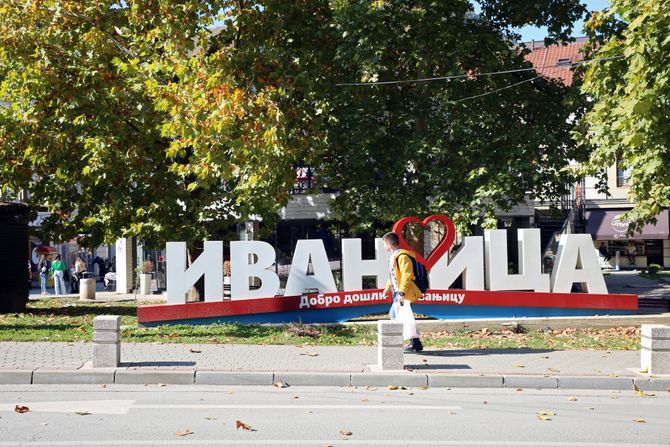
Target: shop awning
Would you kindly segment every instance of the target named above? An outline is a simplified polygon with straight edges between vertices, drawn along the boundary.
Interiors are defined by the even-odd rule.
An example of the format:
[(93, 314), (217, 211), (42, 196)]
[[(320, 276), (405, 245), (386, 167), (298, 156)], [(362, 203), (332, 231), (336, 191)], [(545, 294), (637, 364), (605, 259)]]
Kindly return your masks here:
[(637, 239), (635, 240), (650, 239), (667, 239), (669, 235), (669, 225), (668, 210), (663, 210), (657, 217), (657, 223), (654, 225), (645, 225), (641, 233), (635, 232), (630, 238), (627, 233), (630, 221), (620, 218), (627, 210), (592, 210), (586, 211), (586, 220), (587, 218), (586, 232), (591, 234), (595, 240)]

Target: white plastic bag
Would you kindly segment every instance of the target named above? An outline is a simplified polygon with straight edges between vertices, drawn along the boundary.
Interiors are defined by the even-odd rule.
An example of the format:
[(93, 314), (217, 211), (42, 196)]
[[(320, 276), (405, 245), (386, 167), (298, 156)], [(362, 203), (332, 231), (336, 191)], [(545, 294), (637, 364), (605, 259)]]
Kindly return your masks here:
[(401, 307), (398, 302), (393, 305), (398, 304), (396, 310), (397, 320), (403, 324), (403, 339), (407, 340), (420, 337), (410, 302), (406, 301)]

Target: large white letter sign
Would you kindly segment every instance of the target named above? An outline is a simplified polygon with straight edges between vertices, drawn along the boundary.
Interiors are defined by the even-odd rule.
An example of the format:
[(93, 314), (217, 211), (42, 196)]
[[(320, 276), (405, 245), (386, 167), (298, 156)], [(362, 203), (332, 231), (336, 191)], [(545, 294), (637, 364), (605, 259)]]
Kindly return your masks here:
[(342, 258), (343, 290), (361, 290), (363, 286), (362, 283), (363, 276), (376, 276), (376, 288), (383, 288), (389, 279), (388, 257), (386, 253), (383, 240), (380, 238), (375, 238), (375, 259), (367, 260), (362, 260), (362, 254), (361, 239), (354, 238), (342, 240)]
[(508, 274), (508, 267), (507, 242), (506, 230), (485, 230), (486, 274), (487, 285), (489, 290), (533, 290), (537, 292), (550, 292), (550, 275), (541, 273), (541, 252), (540, 229), (517, 229), (518, 239), (519, 274)]
[(560, 239), (556, 257), (551, 277), (552, 291), (556, 293), (562, 292), (567, 293), (571, 292), (573, 283), (580, 283), (590, 293), (607, 294), (608, 292), (596, 254), (590, 234), (563, 234)]
[[(331, 292), (337, 292), (337, 290), (323, 242), (320, 240), (300, 240), (297, 242), (285, 291), (285, 296), (290, 296), (301, 295), (305, 289), (318, 289), (320, 293)], [(310, 259), (313, 267), (313, 275), (308, 275), (308, 270)]]
[[(275, 262), (276, 255), (274, 249), (270, 244), (260, 241), (231, 241), (231, 258), (230, 262), (231, 274), (231, 299), (241, 299), (267, 297), (272, 297), (277, 294), (280, 284), (279, 278), (273, 271), (268, 270)], [(260, 289), (250, 290), (250, 278), (259, 278), (261, 282)], [(255, 255), (256, 261), (252, 262)]]
[(200, 277), (204, 276), (205, 282), (204, 301), (223, 301), (223, 241), (205, 241), (203, 251), (187, 270), (187, 263), (186, 242), (168, 242), (166, 247), (167, 263), (167, 304), (178, 304), (186, 302), (186, 293), (196, 283)]
[(463, 288), (470, 290), (485, 290), (484, 269), (484, 245), (482, 236), (474, 236), (472, 237), (465, 237), (462, 247), (449, 259), (449, 252), (446, 252), (432, 268), (429, 275), (431, 289), (448, 289), (459, 276), (463, 275)]

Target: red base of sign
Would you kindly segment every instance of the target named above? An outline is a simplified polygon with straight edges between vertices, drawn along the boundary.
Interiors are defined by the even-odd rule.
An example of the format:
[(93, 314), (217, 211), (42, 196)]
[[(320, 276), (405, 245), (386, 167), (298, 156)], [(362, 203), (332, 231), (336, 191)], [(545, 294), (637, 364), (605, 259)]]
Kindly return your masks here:
[[(346, 320), (346, 308), (356, 308), (391, 304), (391, 300), (383, 297), (381, 290), (366, 290), (362, 291), (329, 293), (321, 295), (293, 296), (282, 296), (267, 298), (179, 304), (146, 305), (138, 308), (138, 323), (147, 325), (204, 320), (214, 321), (218, 318), (227, 321), (234, 321), (237, 316), (240, 321), (271, 322), (285, 320), (269, 317), (279, 313), (302, 314), (306, 312), (310, 314), (309, 321), (330, 322)], [(481, 314), (476, 316), (482, 318), (500, 316), (500, 308), (515, 308), (515, 317), (524, 317), (523, 308), (533, 309), (533, 316), (537, 316), (539, 309), (546, 309), (546, 316), (560, 314), (569, 316), (574, 309), (574, 315), (602, 314), (604, 310), (613, 313), (634, 313), (638, 308), (637, 295), (620, 295), (573, 293), (547, 293), (503, 291), (450, 290), (429, 290), (416, 304), (431, 314), (430, 309), (439, 307), (439, 318), (444, 318), (444, 314), (449, 312), (449, 307), (453, 306), (454, 314), (460, 314), (458, 307), (481, 308)], [(341, 312), (325, 312), (329, 309), (337, 309)], [(496, 308), (496, 313), (487, 311)], [(352, 311), (351, 319), (357, 313)], [(317, 318), (321, 313), (324, 318)]]

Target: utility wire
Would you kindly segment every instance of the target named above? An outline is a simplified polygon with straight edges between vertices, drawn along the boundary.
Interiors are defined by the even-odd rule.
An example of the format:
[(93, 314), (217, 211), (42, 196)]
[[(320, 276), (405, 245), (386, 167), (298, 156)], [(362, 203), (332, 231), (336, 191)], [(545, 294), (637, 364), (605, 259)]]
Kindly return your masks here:
[[(470, 74), (452, 75), (439, 77), (423, 78), (403, 80), (378, 81), (354, 83), (340, 83), (335, 85), (339, 87), (348, 86), (362, 86), (385, 85), (412, 83), (446, 80), (468, 78), (499, 75), (531, 71), (535, 71), (536, 67), (531, 67), (527, 68), (523, 68), (484, 73), (474, 74)], [(606, 61), (623, 58), (625, 56), (611, 56), (613, 57), (600, 58), (578, 61), (569, 65), (571, 68), (580, 65), (593, 62)], [(565, 67), (568, 65), (566, 64), (556, 65), (544, 66), (540, 71), (550, 68)]]
[(532, 82), (543, 77), (542, 75), (538, 75), (538, 76), (531, 78), (509, 85), (490, 91), (484, 93), (463, 98), (455, 100), (451, 100), (452, 103), (456, 103), (472, 99), (478, 98), (499, 92), (507, 89), (512, 88), (527, 82)]

